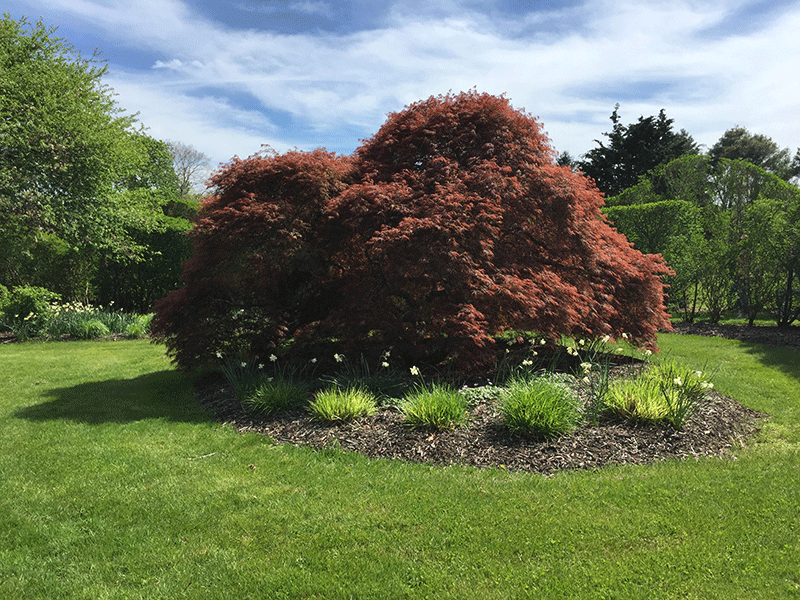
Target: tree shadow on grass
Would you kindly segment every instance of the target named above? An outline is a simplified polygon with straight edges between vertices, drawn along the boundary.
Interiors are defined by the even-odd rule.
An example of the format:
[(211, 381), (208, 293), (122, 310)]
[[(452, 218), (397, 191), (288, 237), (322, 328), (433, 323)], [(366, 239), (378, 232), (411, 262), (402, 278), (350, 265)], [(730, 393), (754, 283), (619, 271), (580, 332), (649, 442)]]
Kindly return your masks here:
[(33, 421), (66, 420), (90, 424), (115, 423), (128, 423), (151, 419), (163, 419), (176, 422), (193, 423), (209, 422), (213, 417), (196, 402), (191, 382), (186, 376), (175, 371), (166, 370), (147, 374), (131, 379), (118, 379), (85, 383), (65, 388), (57, 388), (44, 393), (53, 400), (20, 409), (15, 413), (16, 417)]
[(738, 340), (743, 350), (754, 357), (763, 366), (775, 369), (793, 379), (800, 381), (800, 327), (794, 326), (789, 328), (781, 329), (774, 326), (758, 326), (752, 327), (741, 325), (725, 325), (702, 323), (680, 323), (675, 325), (675, 333), (688, 334), (698, 336), (706, 336)]
[(741, 342), (743, 347), (747, 353), (755, 356), (762, 365), (775, 369), (800, 382), (800, 350), (792, 348), (779, 347), (745, 342)]

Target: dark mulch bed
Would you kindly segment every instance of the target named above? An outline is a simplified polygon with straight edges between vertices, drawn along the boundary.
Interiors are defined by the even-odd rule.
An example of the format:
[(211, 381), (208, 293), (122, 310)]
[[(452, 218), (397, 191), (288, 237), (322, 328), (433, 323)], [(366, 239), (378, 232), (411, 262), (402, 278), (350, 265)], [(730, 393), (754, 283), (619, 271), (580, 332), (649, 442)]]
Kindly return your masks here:
[[(709, 399), (680, 432), (671, 428), (617, 423), (603, 423), (594, 426), (584, 425), (569, 435), (546, 441), (527, 440), (512, 435), (499, 425), (496, 403), (485, 401), (473, 406), (469, 425), (452, 431), (437, 432), (414, 430), (405, 426), (397, 410), (387, 409), (351, 424), (331, 425), (319, 423), (302, 411), (286, 412), (267, 417), (245, 412), (222, 380), (212, 379), (201, 382), (197, 388), (200, 402), (215, 414), (217, 418), (241, 431), (253, 431), (267, 435), (276, 441), (322, 449), (334, 447), (358, 452), (367, 456), (440, 464), (458, 464), (551, 474), (557, 471), (573, 469), (595, 469), (608, 464), (642, 464), (674, 458), (680, 459), (730, 455), (731, 450), (744, 444), (758, 429), (760, 422), (767, 416), (743, 407), (734, 400), (714, 392), (709, 394)], [(723, 337), (767, 345), (800, 348), (800, 327), (786, 328), (682, 323), (675, 325), (675, 333)], [(0, 343), (14, 342), (13, 336), (0, 334)]]
[(733, 399), (711, 392), (709, 399), (679, 432), (671, 428), (620, 423), (602, 423), (598, 425), (584, 425), (571, 434), (551, 440), (529, 440), (513, 435), (499, 424), (497, 403), (489, 400), (481, 401), (472, 408), (468, 425), (451, 431), (428, 431), (412, 429), (403, 424), (401, 415), (395, 409), (388, 408), (354, 423), (333, 425), (318, 422), (301, 410), (265, 416), (245, 412), (222, 380), (207, 380), (198, 387), (200, 401), (222, 421), (235, 427), (238, 431), (262, 433), (277, 441), (321, 449), (336, 448), (357, 452), (369, 457), (395, 459), (444, 465), (458, 464), (551, 474), (557, 471), (575, 469), (595, 469), (608, 464), (642, 464), (674, 458), (679, 459), (729, 455), (731, 449), (742, 446), (757, 430), (764, 415), (743, 407)]

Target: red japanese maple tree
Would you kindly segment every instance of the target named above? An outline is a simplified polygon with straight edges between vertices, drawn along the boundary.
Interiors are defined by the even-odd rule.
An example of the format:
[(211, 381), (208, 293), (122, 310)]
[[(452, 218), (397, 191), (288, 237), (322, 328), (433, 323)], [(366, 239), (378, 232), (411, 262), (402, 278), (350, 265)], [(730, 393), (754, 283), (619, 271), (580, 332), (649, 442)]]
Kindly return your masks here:
[(390, 116), (384, 126), (350, 157), (339, 157), (321, 150), (237, 159), (213, 178), (216, 194), (205, 200), (195, 235), (195, 252), (184, 268), (185, 286), (158, 302), (154, 330), (181, 366), (191, 366), (226, 348), (264, 355), (277, 346), (288, 347), (289, 353), (318, 340), (332, 340), (349, 352), (367, 344), (468, 371), (484, 367), (496, 358), (495, 336), (510, 329), (535, 331), (554, 340), (563, 335), (590, 337), (626, 333), (643, 346), (654, 348), (658, 328), (670, 326), (664, 307), (663, 275), (670, 271), (659, 256), (641, 254), (607, 223), (600, 210), (604, 199), (590, 180), (554, 163), (555, 154), (537, 121), (502, 98), (473, 91), (426, 99)]

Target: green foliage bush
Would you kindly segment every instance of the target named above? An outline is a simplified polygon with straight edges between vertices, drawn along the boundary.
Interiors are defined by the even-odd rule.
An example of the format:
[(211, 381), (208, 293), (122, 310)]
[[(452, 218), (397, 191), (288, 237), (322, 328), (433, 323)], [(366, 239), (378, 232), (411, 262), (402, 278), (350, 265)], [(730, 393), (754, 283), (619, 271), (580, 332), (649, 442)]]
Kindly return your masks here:
[(0, 318), (0, 323), (14, 334), (18, 339), (23, 340), (40, 335), (43, 331), (51, 312), (51, 303), (56, 302), (60, 299), (59, 295), (44, 288), (33, 286), (19, 286), (12, 289), (7, 296)]
[(191, 227), (189, 220), (159, 216), (159, 230), (154, 231), (143, 228), (130, 228), (130, 235), (146, 249), (141, 260), (133, 260), (121, 257), (106, 260), (101, 271), (96, 276), (98, 301), (103, 304), (111, 303), (127, 311), (145, 313), (150, 311), (155, 301), (180, 286), (181, 263), (191, 256), (191, 241), (187, 234)]
[(342, 389), (336, 387), (332, 387), (316, 393), (309, 407), (310, 413), (318, 419), (327, 422), (350, 421), (358, 417), (372, 414), (377, 410), (375, 396), (368, 390), (362, 387), (350, 387)]
[(574, 429), (580, 417), (575, 398), (570, 390), (563, 383), (546, 376), (527, 379), (514, 379), (507, 383), (501, 404), (501, 411), (504, 423), (514, 433), (528, 437), (539, 438), (551, 438), (568, 433)]

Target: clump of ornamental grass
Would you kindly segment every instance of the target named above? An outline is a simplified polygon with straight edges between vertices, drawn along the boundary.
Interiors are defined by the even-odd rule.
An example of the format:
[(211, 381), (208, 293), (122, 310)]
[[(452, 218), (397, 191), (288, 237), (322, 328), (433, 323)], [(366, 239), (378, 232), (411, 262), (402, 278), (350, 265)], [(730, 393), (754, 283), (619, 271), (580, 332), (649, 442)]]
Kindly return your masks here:
[(252, 384), (242, 397), (242, 406), (247, 410), (264, 414), (269, 414), (283, 410), (300, 406), (306, 402), (310, 391), (308, 382), (279, 377), (264, 377)]
[(706, 399), (708, 391), (713, 388), (713, 384), (705, 379), (703, 372), (686, 368), (671, 362), (654, 366), (634, 378), (615, 382), (609, 386), (604, 402), (604, 411), (606, 415), (632, 421), (665, 422), (673, 426), (676, 430), (681, 429)]
[(317, 392), (309, 406), (309, 412), (317, 419), (328, 422), (344, 422), (351, 421), (359, 417), (373, 414), (377, 411), (376, 402), (376, 397), (367, 389), (358, 386), (343, 388), (333, 387)]
[(532, 378), (514, 378), (506, 384), (500, 406), (503, 421), (507, 428), (518, 435), (543, 439), (555, 437), (566, 434), (573, 430), (578, 422), (580, 415), (572, 392), (561, 382), (549, 377), (544, 376)]
[(415, 428), (426, 428), (442, 430), (454, 428), (466, 422), (468, 416), (466, 399), (457, 389), (445, 384), (438, 383), (427, 385), (419, 384), (406, 394), (400, 405), (400, 410), (404, 417), (406, 424)]

